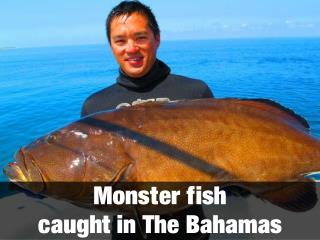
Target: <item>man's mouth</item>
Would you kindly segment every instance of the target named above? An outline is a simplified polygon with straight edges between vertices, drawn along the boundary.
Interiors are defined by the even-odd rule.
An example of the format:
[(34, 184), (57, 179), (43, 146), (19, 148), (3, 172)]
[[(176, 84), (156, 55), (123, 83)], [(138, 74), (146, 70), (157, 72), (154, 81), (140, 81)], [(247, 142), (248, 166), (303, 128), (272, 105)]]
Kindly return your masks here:
[(141, 56), (137, 56), (135, 57), (131, 57), (127, 58), (127, 62), (128, 61), (130, 65), (137, 66), (141, 66), (143, 62), (143, 57)]

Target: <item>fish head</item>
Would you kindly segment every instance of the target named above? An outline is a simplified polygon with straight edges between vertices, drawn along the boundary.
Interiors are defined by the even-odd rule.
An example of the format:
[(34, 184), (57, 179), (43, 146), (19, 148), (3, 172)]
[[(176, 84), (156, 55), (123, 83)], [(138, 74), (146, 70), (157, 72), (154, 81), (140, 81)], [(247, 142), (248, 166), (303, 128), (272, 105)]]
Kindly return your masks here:
[(83, 170), (83, 159), (81, 147), (81, 138), (72, 135), (72, 130), (73, 126), (68, 126), (68, 127), (58, 130), (47, 135), (18, 150), (15, 156), (15, 162), (9, 164), (5, 170), (5, 173), (11, 181), (18, 182), (36, 182), (59, 181), (75, 181), (79, 180)]
[[(12, 181), (20, 185), (24, 185), (20, 183), (36, 182), (44, 184), (37, 184), (37, 189), (41, 189), (50, 182), (106, 182), (108, 183), (116, 181), (129, 165), (125, 156), (122, 152), (122, 145), (117, 136), (114, 134), (99, 128), (90, 126), (80, 121), (68, 125), (68, 126), (53, 132), (41, 138), (22, 148), (16, 153), (15, 162), (9, 164), (4, 170), (5, 175)], [(30, 189), (30, 186), (21, 186)]]

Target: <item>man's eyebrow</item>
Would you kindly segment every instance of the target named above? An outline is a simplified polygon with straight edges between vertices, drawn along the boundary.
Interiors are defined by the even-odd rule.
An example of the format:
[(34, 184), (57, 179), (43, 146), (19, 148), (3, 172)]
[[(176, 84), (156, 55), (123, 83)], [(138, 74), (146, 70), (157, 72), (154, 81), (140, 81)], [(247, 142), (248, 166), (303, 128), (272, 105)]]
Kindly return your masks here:
[[(134, 33), (135, 36), (147, 35), (149, 33), (146, 31), (142, 31)], [(125, 38), (125, 36), (120, 34), (118, 35), (112, 36), (112, 40), (113, 39)]]
[(149, 33), (146, 31), (142, 31), (134, 33), (135, 36), (147, 35)]
[(116, 36), (112, 36), (112, 39), (116, 40), (117, 39), (122, 39), (126, 37), (123, 35), (114, 35)]

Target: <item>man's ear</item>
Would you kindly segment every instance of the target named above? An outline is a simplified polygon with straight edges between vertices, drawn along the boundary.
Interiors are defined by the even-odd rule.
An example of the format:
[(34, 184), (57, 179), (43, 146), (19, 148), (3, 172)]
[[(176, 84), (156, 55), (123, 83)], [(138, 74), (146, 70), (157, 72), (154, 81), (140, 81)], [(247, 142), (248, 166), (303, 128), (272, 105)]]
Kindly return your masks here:
[(155, 39), (157, 43), (157, 49), (160, 45), (160, 33), (158, 33), (155, 38)]

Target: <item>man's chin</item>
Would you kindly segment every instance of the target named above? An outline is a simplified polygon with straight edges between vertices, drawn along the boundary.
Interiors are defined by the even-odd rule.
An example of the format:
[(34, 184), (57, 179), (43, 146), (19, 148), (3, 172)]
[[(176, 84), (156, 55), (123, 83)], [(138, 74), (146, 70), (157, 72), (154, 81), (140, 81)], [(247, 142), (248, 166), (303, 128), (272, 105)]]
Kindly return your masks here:
[(143, 72), (143, 69), (137, 68), (139, 69), (134, 68), (136, 69), (131, 69), (126, 71), (124, 70), (123, 70), (126, 74), (127, 75), (130, 77), (134, 78), (138, 78), (142, 77), (146, 74), (144, 70)]

